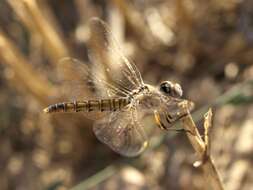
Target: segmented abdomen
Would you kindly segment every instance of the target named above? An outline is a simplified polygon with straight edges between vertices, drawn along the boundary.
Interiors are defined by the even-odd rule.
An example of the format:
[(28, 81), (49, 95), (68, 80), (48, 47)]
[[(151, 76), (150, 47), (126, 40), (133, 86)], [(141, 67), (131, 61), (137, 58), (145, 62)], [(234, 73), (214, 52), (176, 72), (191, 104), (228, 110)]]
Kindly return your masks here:
[(59, 103), (51, 105), (44, 109), (44, 112), (48, 113), (57, 112), (88, 112), (97, 111), (101, 112), (108, 111), (116, 111), (120, 110), (124, 107), (130, 103), (130, 100), (126, 98), (117, 98), (113, 99), (108, 99), (80, 101), (67, 102)]

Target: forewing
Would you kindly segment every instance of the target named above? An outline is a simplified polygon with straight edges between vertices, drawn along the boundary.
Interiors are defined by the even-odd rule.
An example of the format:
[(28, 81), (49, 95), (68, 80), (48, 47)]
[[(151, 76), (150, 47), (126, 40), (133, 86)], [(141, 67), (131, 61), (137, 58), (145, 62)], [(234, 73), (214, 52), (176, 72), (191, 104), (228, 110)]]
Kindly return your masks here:
[(108, 145), (112, 149), (116, 152), (122, 155), (131, 157), (139, 155), (147, 147), (148, 141), (144, 129), (142, 125), (137, 118), (137, 113), (133, 110), (123, 111), (119, 112), (111, 113), (110, 117), (106, 118), (106, 117), (94, 123), (93, 129), (96, 136), (100, 141)]
[[(60, 60), (58, 64), (58, 76), (59, 80), (62, 85), (62, 89), (65, 96), (70, 98), (70, 100), (81, 100), (93, 98), (91, 99), (97, 99), (115, 97), (120, 97), (128, 95), (119, 88), (112, 84), (107, 81), (104, 74), (101, 70), (101, 72), (93, 73), (92, 69), (86, 64), (76, 59), (69, 57), (67, 57)], [(103, 87), (103, 90), (100, 89)]]
[(114, 38), (109, 28), (106, 23), (97, 18), (92, 18), (89, 23), (90, 29), (90, 35), (91, 33), (89, 44), (90, 50), (89, 54), (91, 61), (93, 64), (94, 73), (99, 72), (103, 69), (104, 71), (105, 77), (119, 88), (127, 92), (131, 92), (133, 90), (138, 88), (143, 85), (143, 82), (140, 73), (134, 63), (131, 63), (123, 54), (122, 50)]

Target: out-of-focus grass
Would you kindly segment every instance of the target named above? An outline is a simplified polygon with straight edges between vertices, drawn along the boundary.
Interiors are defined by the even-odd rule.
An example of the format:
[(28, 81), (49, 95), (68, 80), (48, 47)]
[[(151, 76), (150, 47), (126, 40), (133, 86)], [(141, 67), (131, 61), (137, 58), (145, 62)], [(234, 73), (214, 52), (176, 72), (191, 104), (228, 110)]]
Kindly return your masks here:
[(53, 19), (50, 15), (50, 11), (42, 1), (38, 3), (38, 1), (34, 0), (24, 0), (18, 1), (12, 0), (8, 0), (9, 4), (15, 12), (15, 13), (27, 28), (32, 35), (39, 35), (43, 43), (44, 48), (47, 53), (53, 64), (57, 64), (57, 63), (61, 58), (69, 55), (65, 44), (62, 36), (60, 35), (59, 30), (56, 25), (54, 25)]
[(23, 85), (24, 90), (28, 90), (30, 94), (33, 94), (33, 96), (38, 98), (40, 102), (46, 103), (48, 102), (48, 98), (46, 98), (52, 94), (53, 89), (45, 79), (45, 78), (35, 71), (28, 63), (28, 62), (23, 56), (3, 33), (0, 33), (0, 50), (1, 54), (0, 55), (5, 64), (9, 64), (15, 73), (15, 79), (16, 85)]
[[(89, 38), (87, 24), (90, 17), (97, 16), (107, 21), (122, 45), (125, 53), (134, 60), (146, 81), (153, 83), (168, 79), (181, 82), (186, 96), (196, 103), (196, 111), (193, 116), (198, 120), (209, 106), (215, 107), (212, 147), (211, 151), (221, 173), (226, 186), (230, 189), (248, 189), (252, 186), (251, 157), (253, 143), (247, 135), (252, 133), (250, 126), (252, 123), (251, 116), (253, 112), (252, 104), (252, 85), (253, 73), (252, 58), (253, 54), (252, 45), (252, 1), (216, 1), (204, 2), (176, 0), (162, 1), (127, 1), (123, 0), (101, 1), (89, 1), (77, 0), (71, 1), (9, 0), (0, 2), (0, 59), (1, 65), (0, 76), (0, 126), (1, 130), (0, 143), (0, 189), (68, 189), (76, 184), (81, 183), (77, 187), (85, 187), (95, 189), (102, 186), (108, 189), (119, 187), (146, 187), (152, 189), (203, 189), (206, 185), (199, 171), (192, 168), (192, 163), (195, 159), (183, 133), (156, 134), (154, 146), (141, 156), (132, 160), (118, 157), (104, 145), (99, 144), (92, 134), (91, 123), (80, 114), (48, 116), (40, 114), (42, 106), (59, 100), (61, 93), (57, 84), (56, 69), (58, 61), (62, 57), (72, 55), (87, 62), (87, 48), (86, 43)], [(114, 168), (109, 170), (99, 173), (102, 168)], [(131, 170), (125, 169), (129, 165), (133, 166)], [(146, 120), (148, 126), (151, 120)]]

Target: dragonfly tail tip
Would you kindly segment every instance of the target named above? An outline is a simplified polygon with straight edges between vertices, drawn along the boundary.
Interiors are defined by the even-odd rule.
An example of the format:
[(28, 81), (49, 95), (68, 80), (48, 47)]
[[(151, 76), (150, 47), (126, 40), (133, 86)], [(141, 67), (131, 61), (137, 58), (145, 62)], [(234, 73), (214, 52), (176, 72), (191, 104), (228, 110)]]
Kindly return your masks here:
[(49, 109), (48, 108), (44, 108), (46, 109), (43, 109), (44, 114), (45, 113), (49, 113)]

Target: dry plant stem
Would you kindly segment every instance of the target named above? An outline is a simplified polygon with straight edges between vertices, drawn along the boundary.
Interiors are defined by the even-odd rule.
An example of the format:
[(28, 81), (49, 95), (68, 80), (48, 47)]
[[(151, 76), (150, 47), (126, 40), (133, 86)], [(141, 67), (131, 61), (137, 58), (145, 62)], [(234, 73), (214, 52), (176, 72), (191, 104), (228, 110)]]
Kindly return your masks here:
[(130, 25), (131, 27), (138, 36), (143, 37), (143, 36), (146, 32), (145, 30), (145, 26), (143, 22), (143, 20), (137, 10), (126, 1), (124, 0), (111, 0), (114, 5), (122, 12), (127, 21)]
[(210, 108), (209, 110), (204, 117), (205, 117), (204, 126), (205, 131), (204, 132), (205, 151), (205, 156), (209, 156), (210, 154), (210, 145), (211, 147), (210, 138), (210, 132), (212, 125), (212, 111)]
[(8, 2), (11, 6), (17, 15), (27, 28), (30, 30), (31, 34), (39, 34), (42, 38), (44, 43), (43, 43), (45, 47), (44, 47), (52, 62), (53, 63), (57, 64), (58, 60), (69, 55), (68, 51), (64, 43), (63, 42), (64, 40), (62, 39), (57, 31), (57, 27), (52, 23), (54, 22), (50, 22), (49, 16), (45, 15), (46, 14), (41, 12), (43, 7), (39, 7), (39, 6), (36, 0), (8, 0)]
[(18, 83), (14, 85), (22, 86), (25, 90), (27, 90), (32, 94), (42, 103), (47, 104), (48, 102), (48, 97), (53, 94), (53, 87), (49, 86), (49, 82), (44, 78), (29, 65), (27, 61), (14, 45), (7, 38), (0, 30), (0, 57), (3, 61), (2, 62), (8, 65), (12, 68), (15, 73), (15, 77), (17, 78)]
[(199, 165), (203, 170), (205, 176), (212, 189), (218, 190), (222, 190), (224, 189), (220, 178), (217, 170), (215, 166), (209, 153), (210, 145), (209, 131), (211, 126), (211, 121), (212, 113), (211, 108), (206, 115), (205, 117), (205, 121), (204, 125), (205, 129), (205, 136), (206, 142), (203, 141), (191, 116), (189, 113), (186, 117), (185, 116), (182, 120), (183, 126), (186, 131), (192, 131), (187, 133), (188, 138), (198, 156), (201, 161), (201, 165)]

